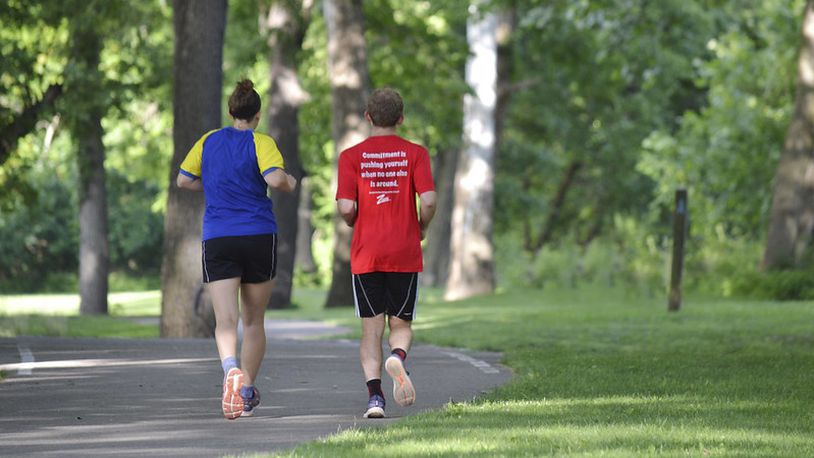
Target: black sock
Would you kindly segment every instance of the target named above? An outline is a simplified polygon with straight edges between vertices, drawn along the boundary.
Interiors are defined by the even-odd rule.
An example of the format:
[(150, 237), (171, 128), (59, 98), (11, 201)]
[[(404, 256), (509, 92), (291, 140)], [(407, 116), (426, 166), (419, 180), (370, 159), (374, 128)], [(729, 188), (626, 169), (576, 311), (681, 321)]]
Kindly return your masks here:
[(367, 385), (369, 396), (376, 394), (383, 397), (383, 393), (381, 387), (381, 379), (373, 379), (368, 381), (367, 380)]
[(406, 360), (407, 354), (403, 349), (399, 348), (396, 348), (392, 350), (391, 354), (398, 356), (402, 361)]

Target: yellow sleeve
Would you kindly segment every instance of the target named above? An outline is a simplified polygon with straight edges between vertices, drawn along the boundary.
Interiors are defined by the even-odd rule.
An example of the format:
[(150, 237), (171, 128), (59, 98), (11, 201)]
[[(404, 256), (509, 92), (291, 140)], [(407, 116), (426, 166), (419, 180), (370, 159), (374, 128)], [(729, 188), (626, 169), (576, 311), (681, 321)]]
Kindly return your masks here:
[(264, 134), (254, 133), (254, 139), (258, 166), (260, 173), (264, 176), (270, 172), (277, 168), (284, 169), (284, 160), (274, 140), (270, 137)]
[(204, 142), (208, 136), (217, 130), (217, 129), (208, 132), (201, 137), (192, 147), (181, 164), (179, 172), (191, 178), (201, 178), (202, 158), (202, 153)]

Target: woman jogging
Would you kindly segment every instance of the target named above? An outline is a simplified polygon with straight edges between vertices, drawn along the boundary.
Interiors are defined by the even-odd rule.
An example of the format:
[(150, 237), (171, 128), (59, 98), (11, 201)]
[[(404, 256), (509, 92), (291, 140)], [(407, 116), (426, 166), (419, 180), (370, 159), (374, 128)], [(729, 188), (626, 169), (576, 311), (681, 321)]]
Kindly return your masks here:
[[(229, 419), (252, 415), (261, 398), (254, 385), (266, 348), (264, 313), (270, 297), (276, 266), (276, 239), (277, 227), (271, 201), (267, 195), (267, 186), (278, 191), (290, 192), (296, 187), (296, 179), (284, 171), (283, 159), (272, 137), (254, 132), (260, 120), (261, 101), (250, 80), (239, 81), (228, 100), (229, 112), (234, 121), (232, 126), (208, 132), (195, 143), (182, 163), (177, 178), (177, 185), (182, 188), (205, 192), (205, 210), (203, 218), (202, 243), (203, 282), (207, 285), (213, 304), (216, 320), (215, 338), (224, 373), (222, 408), (224, 416)], [(244, 333), (239, 364), (237, 358), (237, 336), (238, 312), (243, 323)]]

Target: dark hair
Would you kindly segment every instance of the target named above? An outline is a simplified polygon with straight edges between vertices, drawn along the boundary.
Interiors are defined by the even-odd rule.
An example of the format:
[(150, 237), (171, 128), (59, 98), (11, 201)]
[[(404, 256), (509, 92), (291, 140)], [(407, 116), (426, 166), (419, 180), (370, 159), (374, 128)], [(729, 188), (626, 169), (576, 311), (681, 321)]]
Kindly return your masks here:
[(248, 79), (243, 79), (237, 83), (235, 88), (228, 101), (229, 113), (234, 118), (249, 121), (260, 111), (261, 105), (260, 95), (254, 90), (254, 86), (252, 81)]
[(375, 126), (382, 127), (391, 127), (395, 126), (403, 115), (403, 102), (401, 97), (398, 92), (390, 88), (382, 88), (374, 91), (367, 101), (366, 110)]

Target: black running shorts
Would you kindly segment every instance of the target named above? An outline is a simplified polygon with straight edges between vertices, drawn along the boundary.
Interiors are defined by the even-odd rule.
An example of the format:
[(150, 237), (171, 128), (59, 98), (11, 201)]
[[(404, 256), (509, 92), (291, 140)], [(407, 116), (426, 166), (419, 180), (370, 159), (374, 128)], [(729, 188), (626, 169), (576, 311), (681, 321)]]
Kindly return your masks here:
[(261, 283), (276, 277), (276, 234), (264, 234), (262, 235), (236, 236), (212, 238), (203, 242), (202, 249), (203, 282), (208, 283), (214, 281), (239, 277), (242, 283)]
[(354, 299), (357, 317), (373, 317), (383, 313), (411, 322), (415, 317), (415, 312), (418, 293), (418, 274), (414, 272), (370, 272), (372, 273), (356, 274), (352, 275), (354, 291)]

